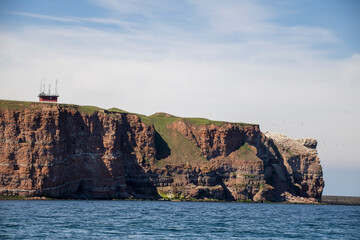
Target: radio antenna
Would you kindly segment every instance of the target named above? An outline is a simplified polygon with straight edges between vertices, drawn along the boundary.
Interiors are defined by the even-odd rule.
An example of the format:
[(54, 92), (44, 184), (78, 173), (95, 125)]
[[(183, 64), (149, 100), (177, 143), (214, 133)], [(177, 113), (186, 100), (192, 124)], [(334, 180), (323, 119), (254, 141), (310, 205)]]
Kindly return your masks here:
[(55, 90), (55, 95), (58, 95), (57, 88), (58, 79), (56, 79)]

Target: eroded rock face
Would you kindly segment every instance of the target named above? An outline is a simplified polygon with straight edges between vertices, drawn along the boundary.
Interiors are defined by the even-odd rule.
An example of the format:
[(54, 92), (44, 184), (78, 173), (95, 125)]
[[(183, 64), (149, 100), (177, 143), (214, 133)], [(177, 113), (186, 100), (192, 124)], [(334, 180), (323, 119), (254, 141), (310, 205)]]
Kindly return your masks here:
[(312, 138), (307, 138), (305, 139), (296, 139), (296, 141), (297, 141), (306, 147), (313, 149), (316, 149), (317, 145), (317, 140), (316, 140)]
[(196, 146), (200, 148), (203, 156), (208, 159), (216, 158), (220, 156), (227, 157), (231, 153), (239, 149), (245, 142), (245, 141), (249, 142), (254, 140), (254, 136), (260, 132), (258, 125), (250, 125), (245, 127), (238, 124), (233, 123), (229, 123), (225, 124), (221, 127), (215, 124), (203, 125), (198, 126), (198, 125), (188, 123), (183, 120), (179, 120), (168, 126), (170, 128), (179, 132), (190, 140), (194, 142)]
[(277, 133), (265, 133), (265, 135), (274, 141), (280, 153), (287, 171), (288, 177), (294, 186), (296, 194), (303, 197), (320, 199), (323, 190), (324, 184), (322, 169), (317, 153), (316, 146), (318, 142), (314, 139), (306, 139), (294, 140), (289, 138), (284, 135)]
[(81, 113), (75, 109), (62, 107), (57, 105), (48, 105), (44, 104), (32, 109), (11, 110), (5, 109), (0, 109), (0, 194), (7, 195), (34, 196), (44, 196), (62, 198), (119, 198), (130, 197), (126, 190), (125, 168), (133, 162), (142, 162), (142, 158), (152, 158), (155, 154), (153, 134), (154, 130), (152, 126), (146, 126), (137, 116), (122, 114), (111, 116), (103, 113), (87, 114)]
[[(171, 177), (157, 185), (160, 192), (171, 197), (180, 196), (187, 198), (209, 198), (239, 200), (251, 199), (255, 201), (267, 201), (315, 202), (320, 198), (324, 185), (321, 168), (316, 151), (313, 147), (315, 140), (305, 141), (292, 140), (282, 135), (268, 133), (264, 135), (257, 125), (243, 125), (227, 123), (220, 126), (215, 124), (203, 125), (195, 125), (183, 120), (178, 120), (166, 127), (178, 132), (191, 141), (200, 149), (202, 156), (209, 161), (206, 165), (199, 164), (195, 167), (190, 165), (184, 166), (176, 171), (170, 168), (168, 173)], [(291, 150), (293, 155), (287, 155)]]
[(111, 114), (102, 112), (85, 113), (72, 106), (34, 103), (31, 107), (16, 109), (0, 108), (0, 195), (43, 196), (61, 198), (132, 198), (209, 199), (271, 201), (316, 202), (321, 196), (324, 184), (321, 167), (316, 150), (316, 140), (312, 139), (292, 140), (281, 134), (262, 133), (257, 125), (230, 123), (195, 124), (189, 120), (180, 118), (168, 114), (156, 115), (158, 121), (144, 123), (139, 115), (134, 114), (111, 112)]

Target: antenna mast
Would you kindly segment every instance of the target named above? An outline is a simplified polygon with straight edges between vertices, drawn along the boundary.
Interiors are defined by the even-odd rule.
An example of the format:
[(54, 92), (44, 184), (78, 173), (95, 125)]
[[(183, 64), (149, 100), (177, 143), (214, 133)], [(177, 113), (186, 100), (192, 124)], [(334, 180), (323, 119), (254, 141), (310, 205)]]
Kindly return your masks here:
[(46, 89), (45, 77), (43, 77), (42, 79), (41, 77), (40, 93), (38, 94), (39, 100), (39, 102), (48, 102), (57, 103), (59, 95), (58, 94), (57, 85), (58, 81), (56, 78), (55, 89), (55, 94), (51, 89), (51, 84), (48, 84), (48, 89)]
[(55, 90), (55, 95), (58, 95), (57, 88), (58, 79), (56, 79)]

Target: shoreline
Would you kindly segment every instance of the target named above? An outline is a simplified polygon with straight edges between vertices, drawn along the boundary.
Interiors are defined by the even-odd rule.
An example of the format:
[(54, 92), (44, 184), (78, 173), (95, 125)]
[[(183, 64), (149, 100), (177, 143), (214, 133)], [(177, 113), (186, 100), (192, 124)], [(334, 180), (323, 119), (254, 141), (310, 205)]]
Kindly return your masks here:
[[(47, 201), (53, 201), (51, 200), (58, 201), (148, 201), (171, 202), (202, 202), (225, 203), (252, 203), (257, 204), (255, 203), (262, 204), (260, 203), (269, 204), (290, 204), (299, 205), (297, 204), (306, 205), (334, 205), (355, 206), (360, 206), (360, 202), (351, 203), (342, 201), (334, 202), (336, 201), (328, 202), (330, 201), (312, 202), (292, 202), (286, 201), (282, 202), (260, 201), (244, 200), (234, 201), (230, 201), (214, 199), (190, 199), (192, 200), (186, 199), (70, 199), (60, 198), (38, 197), (30, 197), (8, 196), (0, 196), (0, 201), (4, 200), (23, 201), (32, 201), (36, 200)], [(348, 198), (354, 198), (360, 201), (360, 197), (336, 196), (330, 196), (332, 197), (343, 198), (341, 197)]]
[(29, 201), (34, 200), (49, 200), (47, 201), (56, 200), (71, 200), (102, 201), (153, 201), (186, 202), (212, 202), (235, 203), (258, 203), (281, 204), (298, 204), (321, 205), (343, 205), (360, 206), (360, 197), (352, 196), (334, 196), (326, 195), (322, 196), (320, 202), (311, 201), (307, 201), (308, 199), (304, 198), (305, 201), (295, 201), (297, 200), (279, 202), (265, 201), (255, 201), (248, 199), (233, 201), (224, 200), (208, 198), (201, 199), (191, 198), (186, 199), (184, 198), (175, 199), (165, 198), (147, 198), (140, 199), (134, 198), (101, 198), (54, 198), (42, 196), (32, 196), (34, 197), (26, 196), (12, 196), (0, 195), (0, 200), (25, 200)]
[(230, 201), (215, 199), (163, 199), (165, 198), (159, 199), (109, 199), (72, 199), (60, 198), (38, 197), (32, 197), (10, 196), (0, 196), (0, 200), (28, 201), (38, 200), (45, 201), (53, 201), (51, 200), (58, 201), (147, 201), (170, 202), (202, 202), (225, 203), (253, 203), (276, 204), (286, 204), (319, 205), (332, 205), (330, 204), (324, 204), (320, 202), (316, 203), (317, 202), (310, 203), (312, 202), (290, 202), (286, 201), (282, 202), (260, 201), (253, 201), (248, 199), (246, 200)]

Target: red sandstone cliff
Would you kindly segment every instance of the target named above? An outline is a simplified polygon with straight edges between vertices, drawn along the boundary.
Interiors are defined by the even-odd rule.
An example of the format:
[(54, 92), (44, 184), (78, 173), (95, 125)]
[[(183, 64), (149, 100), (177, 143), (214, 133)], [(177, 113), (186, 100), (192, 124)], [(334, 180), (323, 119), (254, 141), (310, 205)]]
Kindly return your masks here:
[(151, 126), (147, 126), (135, 115), (122, 114), (112, 115), (102, 113), (86, 114), (80, 112), (75, 108), (58, 105), (40, 104), (34, 104), (30, 107), (18, 109), (11, 109), (1, 108), (0, 114), (0, 193), (4, 195), (37, 196), (45, 196), (63, 198), (119, 198), (130, 197), (126, 191), (125, 168), (126, 164), (139, 161), (145, 156), (151, 156), (155, 154), (153, 134), (155, 129)]
[(62, 198), (159, 198), (209, 199), (271, 201), (315, 201), (320, 198), (324, 184), (321, 167), (316, 151), (316, 143), (312, 140), (292, 140), (277, 134), (262, 133), (257, 125), (217, 122), (197, 122), (191, 119), (184, 119), (165, 114), (148, 117), (117, 111), (83, 111), (82, 107), (71, 105), (28, 103), (1, 101), (0, 108), (0, 195), (43, 196)]

